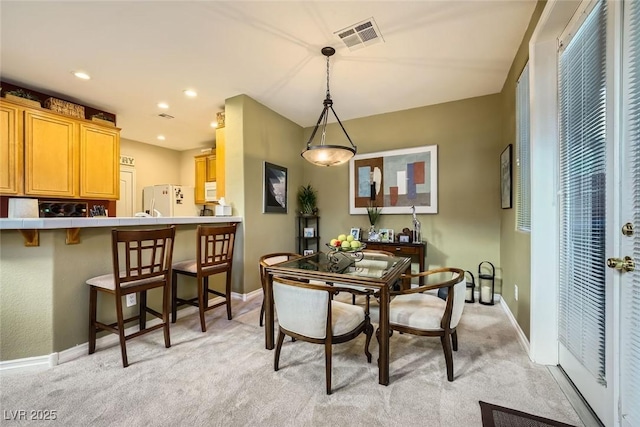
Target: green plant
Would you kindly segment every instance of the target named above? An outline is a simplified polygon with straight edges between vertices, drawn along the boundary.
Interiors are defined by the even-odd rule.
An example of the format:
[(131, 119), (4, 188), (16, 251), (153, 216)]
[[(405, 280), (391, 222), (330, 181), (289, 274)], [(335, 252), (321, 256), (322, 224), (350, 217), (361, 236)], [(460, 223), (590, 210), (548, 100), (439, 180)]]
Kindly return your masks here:
[(375, 226), (375, 225), (381, 214), (381, 210), (378, 206), (371, 202), (369, 202), (369, 204), (367, 208), (366, 207), (370, 223), (371, 226)]
[(307, 215), (312, 215), (317, 213), (317, 192), (309, 183), (308, 185), (300, 187), (297, 194), (298, 203), (300, 208), (300, 213)]
[(16, 90), (9, 91), (4, 94), (8, 94), (27, 99), (35, 101), (41, 101), (37, 97), (26, 91), (22, 89), (14, 89)]

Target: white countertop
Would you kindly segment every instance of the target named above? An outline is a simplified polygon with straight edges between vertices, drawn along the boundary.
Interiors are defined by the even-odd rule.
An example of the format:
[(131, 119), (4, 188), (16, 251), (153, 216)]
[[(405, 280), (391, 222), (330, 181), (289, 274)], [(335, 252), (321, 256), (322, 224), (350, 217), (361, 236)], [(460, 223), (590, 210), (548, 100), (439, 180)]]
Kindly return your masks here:
[(242, 222), (242, 218), (237, 216), (195, 216), (191, 217), (124, 217), (78, 218), (71, 217), (59, 218), (0, 218), (0, 230), (13, 229), (55, 229), (78, 228), (115, 227), (127, 226), (150, 225), (194, 224), (228, 223), (231, 222)]

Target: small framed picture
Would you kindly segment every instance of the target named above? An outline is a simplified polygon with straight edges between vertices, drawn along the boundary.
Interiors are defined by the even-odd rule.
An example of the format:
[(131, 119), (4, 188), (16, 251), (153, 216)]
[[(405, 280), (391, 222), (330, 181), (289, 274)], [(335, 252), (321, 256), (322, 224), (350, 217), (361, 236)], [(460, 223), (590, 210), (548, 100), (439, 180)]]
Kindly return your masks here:
[(405, 234), (400, 234), (399, 236), (398, 234), (399, 242), (402, 243), (409, 243), (410, 241), (410, 236)]
[(308, 238), (316, 237), (315, 236), (315, 229), (313, 228), (304, 228), (303, 233), (303, 237)]
[(393, 242), (393, 229), (380, 229), (379, 232), (379, 238), (381, 242)]
[(307, 249), (303, 250), (303, 256), (306, 256), (311, 255), (315, 252), (314, 251), (313, 249)]
[(351, 228), (350, 233), (353, 237), (356, 240), (360, 240), (360, 235), (361, 229), (359, 228)]

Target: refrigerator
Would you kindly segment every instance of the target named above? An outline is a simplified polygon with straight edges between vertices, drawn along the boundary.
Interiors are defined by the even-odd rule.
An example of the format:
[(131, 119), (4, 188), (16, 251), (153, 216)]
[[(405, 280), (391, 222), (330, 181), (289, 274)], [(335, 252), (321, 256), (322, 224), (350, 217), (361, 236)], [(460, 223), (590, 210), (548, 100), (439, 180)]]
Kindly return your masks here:
[(152, 216), (178, 217), (195, 216), (199, 216), (198, 208), (195, 203), (194, 194), (194, 187), (175, 185), (155, 185), (143, 188), (143, 211)]

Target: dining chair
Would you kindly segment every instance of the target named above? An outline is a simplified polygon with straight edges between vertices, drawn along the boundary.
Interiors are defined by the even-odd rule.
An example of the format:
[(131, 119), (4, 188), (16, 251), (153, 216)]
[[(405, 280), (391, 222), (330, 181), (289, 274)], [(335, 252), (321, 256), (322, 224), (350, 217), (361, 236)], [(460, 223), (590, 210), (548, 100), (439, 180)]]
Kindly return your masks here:
[[(409, 281), (414, 278), (424, 278), (428, 284), (430, 278), (432, 283), (413, 288), (391, 292), (391, 301), (389, 307), (389, 320), (390, 330), (421, 336), (435, 336), (440, 338), (444, 352), (448, 381), (454, 381), (452, 349), (457, 352), (458, 346), (457, 332), (456, 328), (461, 318), (464, 309), (466, 288), (465, 271), (461, 269), (444, 267), (414, 274), (406, 274), (402, 276), (402, 280)], [(448, 288), (447, 299), (443, 300), (434, 294), (423, 292), (436, 290), (440, 288)], [(438, 283), (433, 283), (434, 279)]]
[[(279, 277), (273, 277), (273, 293), (275, 308), (278, 315), (279, 332), (277, 342), (274, 363), (274, 370), (279, 371), (279, 359), (285, 335), (300, 340), (312, 343), (325, 344), (325, 359), (326, 393), (331, 394), (332, 345), (345, 342), (354, 339), (364, 332), (366, 334), (365, 353), (368, 363), (372, 363), (369, 347), (373, 330), (369, 316), (369, 296), (374, 292), (336, 287), (325, 284), (300, 282)], [(339, 292), (350, 292), (368, 296), (365, 307), (351, 305), (332, 300), (332, 296)]]
[[(112, 251), (113, 273), (90, 278), (85, 282), (90, 286), (89, 323), (89, 354), (94, 354), (96, 347), (96, 333), (104, 330), (118, 335), (120, 344), (123, 367), (129, 366), (125, 341), (161, 328), (164, 329), (165, 348), (170, 348), (169, 308), (170, 273), (175, 234), (175, 225), (160, 229), (138, 230), (112, 230)], [(108, 324), (97, 321), (97, 299), (98, 291), (115, 296), (116, 322)], [(139, 313), (135, 316), (125, 319), (121, 297), (140, 292)], [(162, 291), (162, 306), (161, 313), (147, 306), (147, 291), (159, 287)], [(125, 335), (125, 324), (138, 320), (139, 331)], [(162, 322), (146, 328), (146, 317), (148, 313), (162, 320)]]
[[(225, 226), (212, 226), (198, 225), (196, 241), (196, 258), (178, 262), (173, 264), (172, 295), (172, 324), (177, 321), (177, 308), (182, 305), (189, 305), (198, 307), (202, 333), (206, 331), (204, 312), (226, 304), (228, 321), (232, 319), (231, 300), (231, 284), (234, 246), (237, 223)], [(178, 274), (196, 278), (197, 284), (197, 297), (185, 299), (177, 296)], [(218, 274), (226, 273), (225, 291), (223, 292), (209, 288), (209, 277)], [(209, 306), (208, 301), (209, 294), (224, 297), (222, 301)]]
[[(282, 262), (283, 262), (302, 256), (296, 253), (284, 252), (279, 252), (277, 253), (272, 253), (264, 255), (259, 259), (259, 267), (260, 277), (262, 289), (264, 295), (265, 286), (265, 281), (267, 278), (266, 267)], [(265, 307), (264, 297), (262, 302), (259, 321), (259, 325), (262, 327), (263, 326)]]

